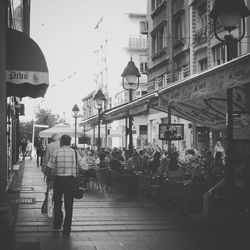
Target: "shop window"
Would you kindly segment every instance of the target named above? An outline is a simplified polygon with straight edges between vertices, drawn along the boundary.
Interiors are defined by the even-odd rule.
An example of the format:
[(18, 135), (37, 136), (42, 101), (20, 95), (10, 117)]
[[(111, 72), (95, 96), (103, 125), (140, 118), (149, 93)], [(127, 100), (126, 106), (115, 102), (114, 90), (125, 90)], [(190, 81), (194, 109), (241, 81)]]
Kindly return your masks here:
[(146, 125), (139, 125), (139, 135), (147, 135), (148, 133), (148, 126)]

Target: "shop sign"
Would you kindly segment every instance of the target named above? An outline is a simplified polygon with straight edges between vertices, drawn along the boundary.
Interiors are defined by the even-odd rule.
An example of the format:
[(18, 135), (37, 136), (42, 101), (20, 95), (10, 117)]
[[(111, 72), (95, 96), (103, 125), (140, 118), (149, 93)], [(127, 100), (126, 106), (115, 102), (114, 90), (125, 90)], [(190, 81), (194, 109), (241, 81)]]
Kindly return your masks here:
[(13, 70), (6, 70), (6, 80), (7, 82), (11, 82), (15, 84), (21, 84), (25, 82), (35, 85), (42, 83), (48, 83), (48, 73), (46, 72), (25, 71)]
[(130, 109), (132, 110), (129, 110), (129, 114), (132, 115), (136, 115), (147, 111), (147, 104), (146, 104), (133, 108)]

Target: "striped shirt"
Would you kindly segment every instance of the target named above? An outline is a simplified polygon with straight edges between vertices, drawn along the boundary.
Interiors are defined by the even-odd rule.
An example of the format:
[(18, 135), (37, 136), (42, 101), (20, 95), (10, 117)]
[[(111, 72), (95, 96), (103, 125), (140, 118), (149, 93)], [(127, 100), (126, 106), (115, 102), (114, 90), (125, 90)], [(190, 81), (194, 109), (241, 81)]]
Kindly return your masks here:
[[(59, 176), (75, 176), (76, 178), (76, 158), (74, 150), (68, 146), (62, 146), (62, 148), (56, 150), (51, 158), (48, 163), (48, 168), (49, 166), (52, 170), (54, 175)], [(77, 159), (78, 171), (80, 166), (81, 169), (88, 169), (86, 158), (82, 158), (77, 150)]]

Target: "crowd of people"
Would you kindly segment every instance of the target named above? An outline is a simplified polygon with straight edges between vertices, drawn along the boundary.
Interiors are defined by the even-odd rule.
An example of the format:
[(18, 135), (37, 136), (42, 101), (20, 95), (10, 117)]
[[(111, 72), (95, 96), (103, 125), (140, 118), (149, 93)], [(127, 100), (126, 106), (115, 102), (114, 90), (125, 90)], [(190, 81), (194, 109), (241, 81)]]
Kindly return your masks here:
[[(131, 178), (131, 183), (126, 183), (128, 179), (123, 179), (122, 176), (131, 173), (139, 173), (148, 175), (152, 180), (157, 180), (161, 183), (168, 179), (174, 178), (181, 179), (189, 178), (195, 181), (207, 177), (213, 177), (223, 173), (225, 161), (225, 152), (220, 143), (217, 143), (214, 152), (203, 152), (199, 153), (197, 150), (191, 149), (184, 152), (179, 152), (173, 143), (169, 151), (162, 149), (156, 145), (149, 145), (146, 147), (138, 149), (133, 149), (132, 153), (123, 148), (102, 148), (99, 150), (88, 147), (82, 148), (78, 148), (71, 144), (71, 138), (67, 135), (59, 136), (55, 134), (52, 137), (53, 142), (49, 143), (45, 148), (40, 137), (35, 142), (37, 168), (42, 165), (42, 170), (46, 179), (48, 188), (54, 188), (54, 229), (60, 229), (62, 225), (66, 235), (70, 234), (71, 229), (73, 206), (73, 192), (75, 180), (78, 171), (82, 173), (84, 188), (87, 184), (90, 176), (95, 173), (88, 166), (101, 169), (108, 168), (118, 174), (119, 182), (130, 189), (135, 187), (135, 179)], [(27, 155), (31, 157), (32, 144), (24, 139), (21, 140), (20, 151), (24, 160)], [(64, 197), (65, 209), (65, 216), (63, 219), (62, 204), (62, 197)]]
[(181, 178), (189, 178), (208, 177), (212, 178), (222, 176), (225, 168), (225, 151), (220, 142), (217, 142), (214, 152), (209, 151), (207, 152), (203, 151), (200, 153), (194, 149), (189, 149), (184, 152), (179, 152), (173, 144), (170, 151), (162, 150), (157, 146), (150, 145), (143, 148), (133, 150), (132, 155), (129, 155), (129, 150), (118, 148), (101, 148), (100, 153), (96, 150), (89, 148), (78, 149), (81, 155), (85, 156), (89, 163), (101, 168), (109, 167), (115, 171), (121, 173), (127, 172), (128, 170), (141, 172), (150, 174), (152, 176), (160, 176), (165, 177), (178, 176)]

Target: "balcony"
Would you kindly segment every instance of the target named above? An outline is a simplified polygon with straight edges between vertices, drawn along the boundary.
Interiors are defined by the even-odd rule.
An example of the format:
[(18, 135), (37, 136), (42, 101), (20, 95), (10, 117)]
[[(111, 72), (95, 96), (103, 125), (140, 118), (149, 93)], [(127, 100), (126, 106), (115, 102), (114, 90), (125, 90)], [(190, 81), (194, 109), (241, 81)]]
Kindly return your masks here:
[(132, 50), (143, 50), (147, 49), (147, 39), (143, 37), (135, 36), (130, 36), (129, 39), (129, 43), (128, 48)]
[(201, 44), (207, 42), (207, 26), (205, 26), (203, 27), (197, 31), (196, 30), (195, 37), (194, 41), (196, 46)]

